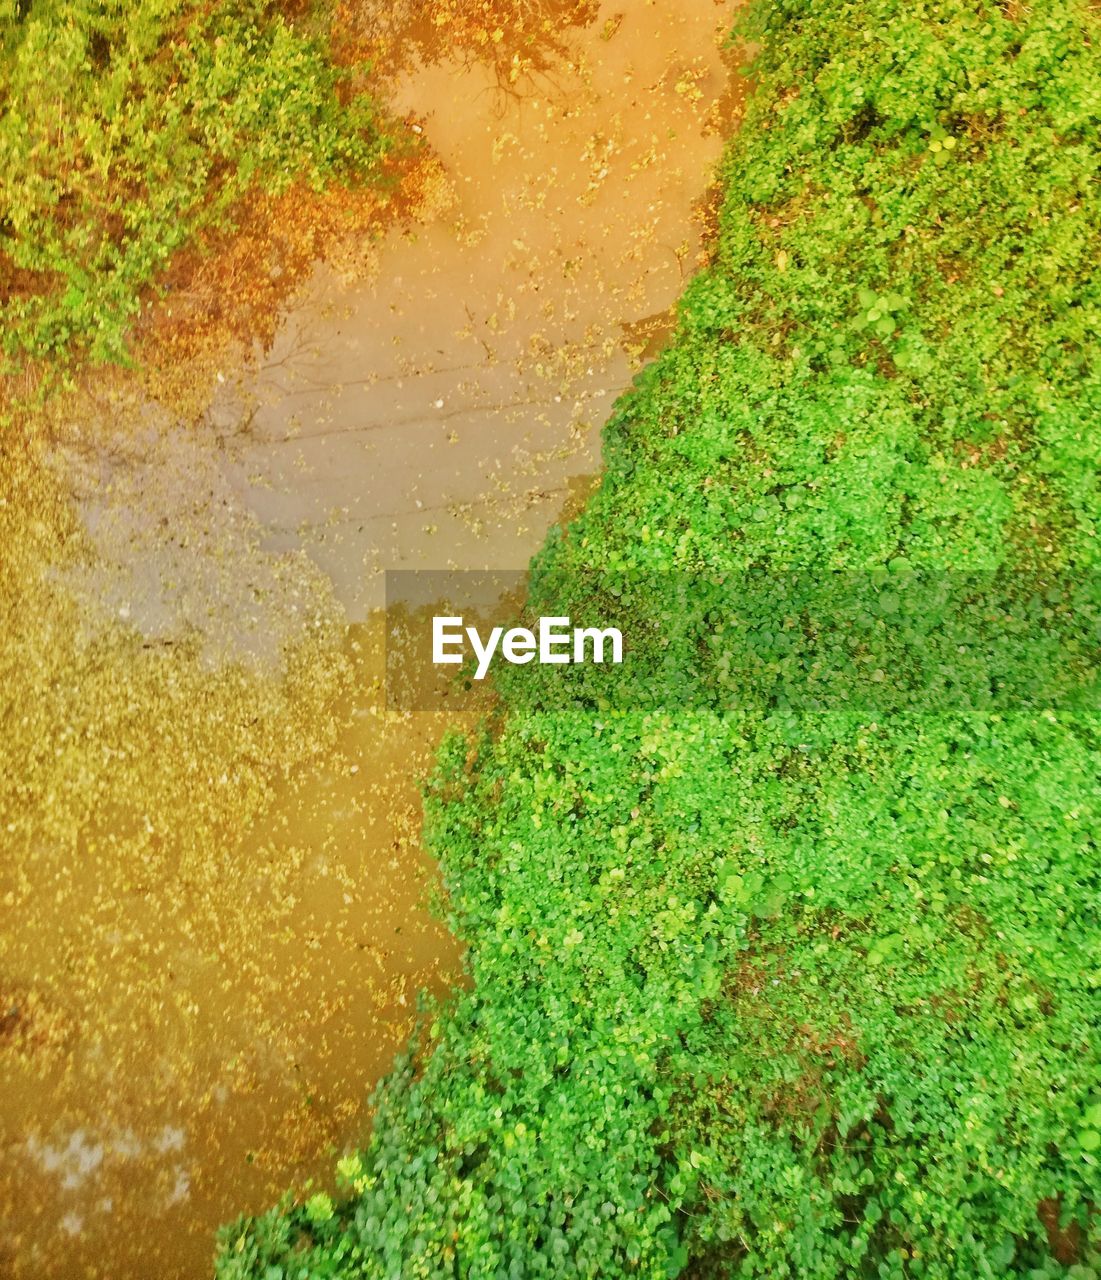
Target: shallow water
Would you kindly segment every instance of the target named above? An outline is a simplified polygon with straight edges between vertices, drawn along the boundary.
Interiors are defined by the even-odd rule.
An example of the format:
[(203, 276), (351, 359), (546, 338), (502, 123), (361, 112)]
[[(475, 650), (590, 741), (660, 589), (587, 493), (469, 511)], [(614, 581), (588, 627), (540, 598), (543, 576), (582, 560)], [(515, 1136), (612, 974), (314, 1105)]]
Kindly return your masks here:
[(405, 73), (392, 88), (395, 105), (422, 123), (452, 182), (454, 201), (436, 220), (412, 233), (395, 231), (383, 247), (376, 280), (346, 286), (329, 268), (319, 268), (259, 368), (235, 394), (248, 411), (236, 425), (235, 485), (275, 548), (302, 548), (326, 571), (350, 617), (357, 620), (381, 600), (380, 571), (397, 567), (523, 568), (568, 499), (571, 483), (597, 469), (600, 428), (639, 354), (662, 335), (670, 308), (698, 263), (700, 227), (693, 215), (719, 153), (731, 79), (716, 40), (730, 28), (731, 5), (693, 0), (689, 3), (605, 5), (593, 25), (570, 39), (571, 57), (505, 95), (487, 66), (440, 64)]
[[(108, 812), (86, 831), (77, 858), (44, 845), (20, 872), (19, 907), (0, 938), (0, 1154), (0, 1275), (191, 1280), (208, 1273), (215, 1226), (314, 1176), (329, 1186), (333, 1158), (364, 1135), (367, 1095), (409, 1033), (418, 988), (441, 993), (460, 976), (459, 947), (424, 906), (433, 871), (421, 849), (418, 781), (452, 712), (399, 717), (380, 706), (380, 570), (389, 567), (522, 567), (597, 464), (599, 426), (699, 259), (699, 224), (693, 213), (707, 186), (731, 100), (716, 37), (730, 27), (730, 5), (684, 0), (674, 6), (622, 0), (569, 38), (570, 54), (505, 96), (486, 67), (448, 62), (404, 72), (392, 88), (399, 109), (418, 114), (455, 190), (451, 206), (413, 234), (395, 231), (379, 249), (374, 279), (347, 281), (320, 265), (282, 325), (273, 347), (241, 382), (227, 384), (202, 434), (178, 448), (145, 450), (136, 480), (84, 507), (93, 539), (141, 495), (180, 495), (173, 540), (158, 544), (154, 519), (102, 546), (115, 574), (91, 573), (85, 589), (162, 643), (175, 624), (160, 586), (168, 576), (191, 583), (186, 626), (250, 614), (251, 626), (234, 629), (240, 644), (261, 646), (268, 630), (257, 580), (235, 570), (234, 543), (193, 545), (178, 534), (188, 509), (204, 528), (208, 517), (192, 492), (196, 474), (222, 507), (235, 502), (268, 551), (304, 553), (330, 581), (349, 618), (350, 692), (334, 710), (339, 746), (327, 760), (277, 784), (263, 820), (249, 830), (228, 830), (201, 862)], [(284, 580), (302, 562), (279, 561)]]
[[(23, 1004), (9, 1032), (3, 1100), (7, 1263), (18, 1276), (190, 1277), (207, 1274), (213, 1229), (228, 1216), (263, 1207), (287, 1180), (329, 1175), (332, 1154), (352, 1145), (365, 1124), (365, 1095), (410, 1033), (418, 989), (441, 993), (460, 976), (458, 945), (426, 909), (433, 871), (420, 849), (418, 785), (448, 717), (427, 713), (405, 718), (383, 710), (378, 689), (380, 629), (377, 623), (348, 631), (354, 674), (351, 694), (335, 711), (343, 727), (333, 756), (287, 783), (256, 828), (227, 837), (234, 847), (212, 852), (215, 874), (192, 880), (168, 863), (135, 869), (119, 842), (89, 840), (79, 865), (45, 876), (5, 947), (4, 972), (33, 971), (37, 987), (63, 987), (70, 996), (63, 1026)], [(61, 1036), (63, 1053), (41, 1039)]]

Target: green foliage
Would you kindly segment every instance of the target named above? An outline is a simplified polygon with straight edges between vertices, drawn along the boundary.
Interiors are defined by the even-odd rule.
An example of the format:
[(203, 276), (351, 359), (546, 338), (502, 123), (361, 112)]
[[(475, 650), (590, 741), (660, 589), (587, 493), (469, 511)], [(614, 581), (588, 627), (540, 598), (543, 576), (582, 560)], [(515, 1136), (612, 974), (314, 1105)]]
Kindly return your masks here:
[(290, 26), (266, 0), (208, 4), (185, 0), (36, 1), (0, 11), (0, 152), (0, 286), (4, 295), (2, 351), (7, 356), (58, 356), (79, 347), (97, 360), (119, 360), (125, 355), (127, 325), (140, 306), (141, 294), (171, 253), (202, 228), (222, 223), (234, 202), (255, 184), (276, 193), (297, 177), (319, 186), (332, 177), (361, 177), (372, 172), (388, 144), (372, 102), (360, 93), (342, 103), (337, 74), (322, 42)]
[[(527, 668), (503, 682), (504, 712), (477, 736), (445, 742), (427, 798), (428, 832), (448, 882), (454, 927), (468, 943), (472, 988), (458, 996), (378, 1093), (375, 1129), (330, 1222), (279, 1211), (226, 1229), (220, 1278), (343, 1276), (911, 1278), (1092, 1277), (1098, 1274), (1097, 1202), (1101, 1199), (1101, 861), (1101, 740), (1091, 649), (1058, 689), (1049, 681), (1042, 609), (1019, 614), (1037, 647), (1013, 657), (1014, 684), (960, 698), (952, 681), (898, 679), (870, 664), (847, 672), (852, 698), (797, 702), (771, 677), (679, 690), (663, 704), (555, 707)], [(744, 32), (761, 43), (752, 108), (724, 163), (725, 200), (714, 265), (688, 288), (676, 340), (621, 401), (606, 431), (606, 479), (581, 519), (549, 540), (533, 571), (531, 608), (538, 613), (593, 570), (642, 582), (633, 630), (650, 623), (664, 587), (757, 571), (776, 586), (775, 668), (759, 666), (759, 630), (726, 626), (720, 644), (736, 668), (776, 674), (789, 651), (812, 654), (802, 613), (779, 608), (792, 581), (839, 571), (867, 576), (881, 615), (905, 614), (905, 593), (890, 580), (981, 570), (1011, 599), (1017, 583), (1054, 576), (1093, 597), (1096, 570), (1099, 284), (1101, 25), (1085, 3), (1044, 0), (1022, 7), (971, 0), (759, 0)]]

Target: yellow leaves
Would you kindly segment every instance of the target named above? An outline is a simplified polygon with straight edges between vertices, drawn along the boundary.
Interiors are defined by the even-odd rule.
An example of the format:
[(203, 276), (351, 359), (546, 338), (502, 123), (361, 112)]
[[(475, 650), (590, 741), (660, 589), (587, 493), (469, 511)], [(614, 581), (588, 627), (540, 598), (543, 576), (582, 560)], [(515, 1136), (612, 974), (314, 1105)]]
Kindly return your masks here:
[(786, 271), (789, 263), (789, 254), (784, 250), (780, 250), (775, 257), (775, 264), (778, 271)]
[(684, 71), (674, 84), (674, 91), (688, 102), (694, 104), (702, 100), (704, 95), (700, 87), (700, 81), (703, 77), (703, 71), (693, 68)]
[(622, 11), (608, 18), (603, 25), (600, 34), (601, 41), (607, 42), (611, 40), (618, 31), (626, 15)]

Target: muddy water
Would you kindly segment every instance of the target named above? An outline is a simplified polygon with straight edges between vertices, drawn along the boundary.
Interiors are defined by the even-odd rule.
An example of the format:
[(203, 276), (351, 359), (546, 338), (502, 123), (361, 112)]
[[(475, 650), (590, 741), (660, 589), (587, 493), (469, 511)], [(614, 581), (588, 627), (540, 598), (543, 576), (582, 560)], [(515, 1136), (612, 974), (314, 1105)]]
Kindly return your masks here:
[(730, 94), (716, 36), (729, 30), (731, 6), (706, 0), (671, 5), (619, 0), (572, 40), (570, 55), (514, 95), (502, 94), (490, 69), (442, 64), (416, 69), (394, 84), (394, 104), (422, 123), (452, 182), (453, 202), (433, 223), (386, 243), (377, 279), (351, 287), (320, 269), (258, 370), (237, 393), (235, 481), (274, 547), (303, 549), (325, 570), (351, 618), (361, 618), (380, 598), (379, 572), (388, 567), (523, 568), (567, 500), (571, 482), (596, 470), (601, 425), (637, 358), (665, 330), (669, 309), (697, 264), (699, 228), (691, 216), (717, 157)]
[[(507, 96), (484, 67), (450, 62), (405, 71), (390, 90), (438, 151), (452, 190), (434, 221), (382, 244), (372, 280), (352, 280), (319, 266), (270, 349), (243, 379), (227, 382), (201, 433), (177, 448), (147, 448), (116, 490), (90, 484), (84, 517), (104, 560), (84, 588), (157, 643), (171, 643), (174, 624), (201, 634), (205, 619), (251, 618), (231, 634), (242, 655), (265, 642), (264, 598), (281, 598), (235, 567), (238, 544), (180, 537), (187, 510), (202, 530), (213, 524), (194, 483), (239, 515), (286, 580), (300, 564), (329, 580), (349, 619), (350, 692), (336, 709), (339, 743), (326, 762), (279, 785), (263, 819), (246, 831), (226, 829), (198, 872), (179, 850), (100, 813), (74, 859), (42, 848), (21, 872), (17, 910), (3, 926), (0, 1131), (0, 1275), (194, 1280), (208, 1272), (214, 1226), (313, 1176), (327, 1185), (333, 1156), (355, 1144), (368, 1120), (365, 1095), (409, 1033), (416, 989), (443, 991), (459, 974), (458, 948), (424, 907), (433, 872), (420, 848), (417, 786), (447, 717), (388, 714), (379, 703), (380, 571), (388, 567), (521, 567), (596, 465), (599, 426), (698, 260), (698, 225), (692, 216), (719, 151), (727, 76), (717, 45), (732, 10), (711, 0), (619, 0), (569, 41), (569, 53)], [(153, 494), (176, 495), (171, 542), (149, 518), (133, 538), (124, 517)], [(166, 579), (191, 585), (165, 594)]]
[(377, 625), (350, 629), (351, 694), (336, 710), (343, 727), (330, 759), (282, 788), (264, 819), (244, 835), (226, 832), (227, 849), (209, 852), (215, 873), (193, 882), (155, 861), (149, 868), (120, 859), (127, 845), (90, 835), (78, 865), (42, 878), (33, 907), (15, 925), (3, 968), (54, 979), (95, 1007), (69, 1006), (62, 1021), (13, 995), (3, 1102), (6, 1232), (3, 1260), (15, 1276), (198, 1277), (208, 1273), (213, 1231), (227, 1216), (265, 1206), (285, 1183), (316, 1175), (328, 1184), (333, 1153), (345, 1150), (364, 1129), (366, 1094), (409, 1035), (420, 989), (440, 994), (461, 977), (457, 944), (427, 909), (434, 877), (420, 846), (418, 776), (423, 776), (445, 722), (441, 715), (398, 716), (384, 712), (378, 683), (381, 637)]

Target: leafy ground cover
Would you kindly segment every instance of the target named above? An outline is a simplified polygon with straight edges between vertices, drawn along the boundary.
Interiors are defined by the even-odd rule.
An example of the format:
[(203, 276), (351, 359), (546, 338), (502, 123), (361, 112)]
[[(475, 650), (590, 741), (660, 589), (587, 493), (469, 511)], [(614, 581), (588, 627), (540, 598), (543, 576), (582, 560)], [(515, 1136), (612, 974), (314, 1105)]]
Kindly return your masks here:
[[(1101, 1268), (1096, 1204), (1101, 1196), (1099, 726), (1090, 629), (1069, 636), (1065, 682), (1045, 680), (1044, 628), (1096, 603), (1099, 280), (1101, 25), (1086, 2), (998, 5), (979, 0), (778, 0), (752, 5), (741, 34), (760, 43), (751, 109), (726, 158), (714, 263), (688, 287), (675, 340), (620, 402), (605, 432), (605, 480), (578, 521), (552, 537), (534, 566), (531, 607), (537, 613), (594, 570), (648, 623), (668, 584), (734, 582), (749, 573), (776, 583), (775, 665), (730, 693), (717, 678), (644, 703), (558, 705), (524, 672), (502, 683), (502, 711), (475, 736), (446, 741), (426, 798), (429, 837), (447, 878), (452, 925), (467, 944), (471, 986), (440, 1014), (381, 1088), (367, 1149), (340, 1162), (346, 1197), (316, 1196), (226, 1228), (216, 1271), (222, 1280), (293, 1280), (323, 1276), (968, 1277), (1094, 1277)], [(816, 672), (821, 633), (790, 600), (791, 582), (856, 574), (869, 630), (906, 615), (909, 585), (958, 582), (961, 570), (981, 572), (994, 590), (961, 597), (975, 619), (1037, 637), (1035, 683), (1024, 660), (960, 684), (952, 670), (911, 680), (854, 656), (845, 697), (791, 702), (790, 672)], [(722, 633), (717, 648), (737, 665), (761, 639), (760, 627)], [(725, 625), (719, 608), (699, 617), (699, 645)]]
[(3, 355), (11, 360), (85, 353), (95, 360), (120, 360), (126, 355), (128, 331), (148, 288), (174, 252), (202, 230), (231, 223), (237, 201), (254, 189), (274, 196), (296, 181), (318, 189), (331, 180), (379, 179), (381, 161), (393, 140), (363, 83), (362, 69), (335, 67), (317, 21), (291, 22), (268, 0), (234, 4), (196, 4), (186, 0), (137, 0), (133, 3), (11, 3), (0, 6), (0, 162), (6, 177), (0, 196), (0, 296), (3, 300)]

